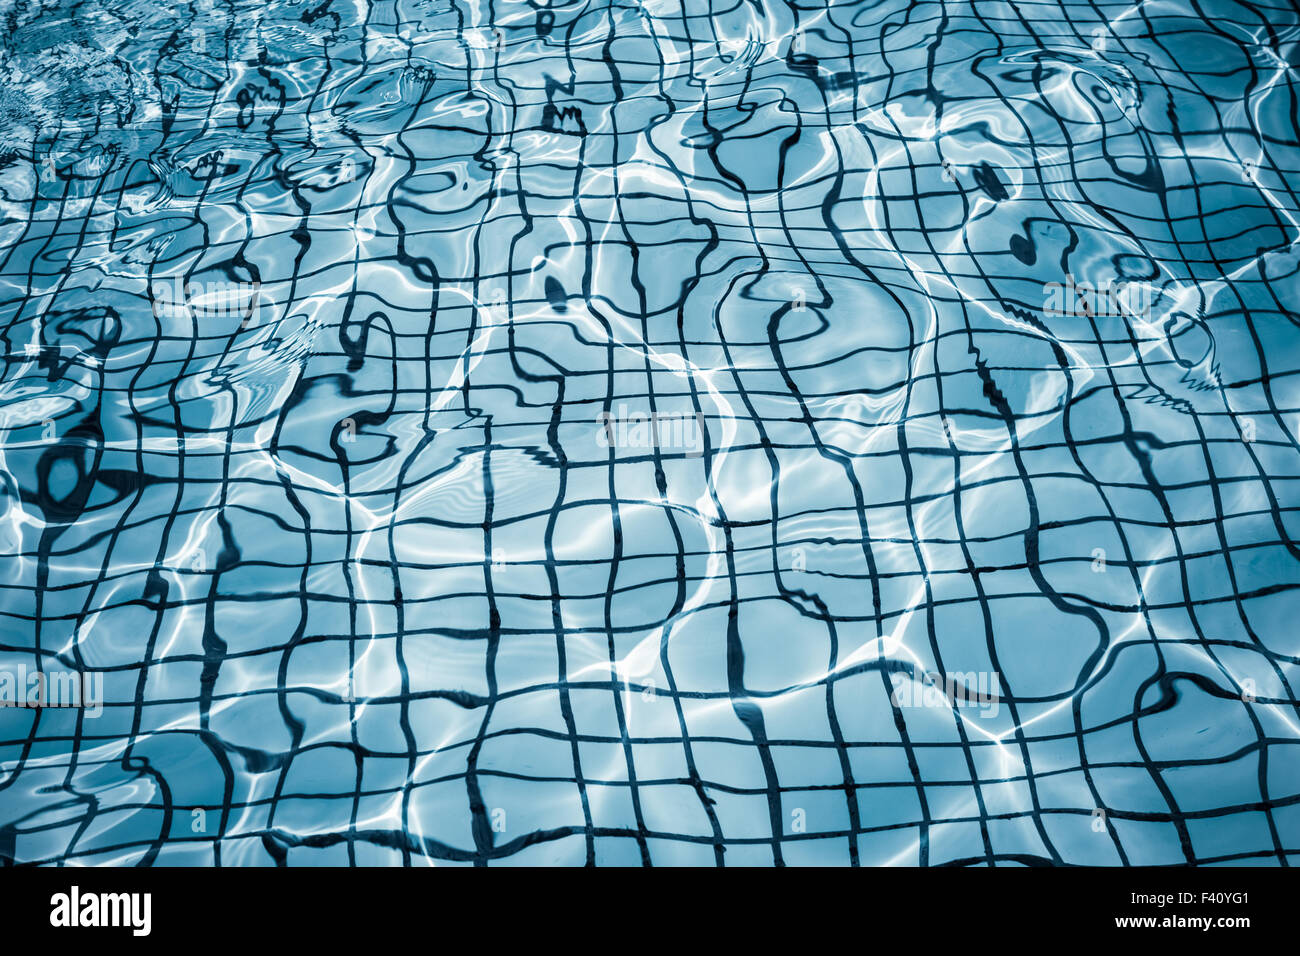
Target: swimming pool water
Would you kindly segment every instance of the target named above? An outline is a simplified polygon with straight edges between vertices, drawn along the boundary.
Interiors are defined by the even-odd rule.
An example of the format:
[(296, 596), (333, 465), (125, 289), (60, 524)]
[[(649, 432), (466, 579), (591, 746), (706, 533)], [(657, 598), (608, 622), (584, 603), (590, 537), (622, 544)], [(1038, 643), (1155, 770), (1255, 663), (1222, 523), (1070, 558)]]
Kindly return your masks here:
[(1278, 2), (905, 2), (396, 0), (5, 2), (0, 71), (0, 704), (0, 860), (52, 864), (1061, 864), (1287, 863), (1299, 855), (1300, 288), (1300, 10)]

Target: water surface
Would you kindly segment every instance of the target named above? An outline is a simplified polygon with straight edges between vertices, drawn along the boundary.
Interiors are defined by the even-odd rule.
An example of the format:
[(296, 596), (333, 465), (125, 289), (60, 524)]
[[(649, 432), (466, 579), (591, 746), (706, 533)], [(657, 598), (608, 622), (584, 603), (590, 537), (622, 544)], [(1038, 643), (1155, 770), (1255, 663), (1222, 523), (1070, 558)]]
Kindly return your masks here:
[(1283, 864), (1300, 852), (1298, 275), (1300, 15), (1292, 4), (1229, 2), (495, 2), (5, 2), (0, 74), (0, 703), (27, 703), (17, 688), (79, 688), (84, 706), (0, 709), (0, 859), (51, 864)]

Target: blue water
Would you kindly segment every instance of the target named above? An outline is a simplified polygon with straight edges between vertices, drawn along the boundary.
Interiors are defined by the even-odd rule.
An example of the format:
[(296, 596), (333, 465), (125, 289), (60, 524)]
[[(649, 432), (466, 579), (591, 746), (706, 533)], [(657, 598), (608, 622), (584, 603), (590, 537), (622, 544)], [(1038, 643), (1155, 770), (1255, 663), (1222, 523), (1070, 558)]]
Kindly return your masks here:
[(1300, 857), (1300, 546), (1300, 146), (1300, 13), (1292, 4), (1231, 2), (709, 3), (695, 1), (3, 2), (0, 62), (0, 616), (0, 861), (57, 864), (1282, 864)]

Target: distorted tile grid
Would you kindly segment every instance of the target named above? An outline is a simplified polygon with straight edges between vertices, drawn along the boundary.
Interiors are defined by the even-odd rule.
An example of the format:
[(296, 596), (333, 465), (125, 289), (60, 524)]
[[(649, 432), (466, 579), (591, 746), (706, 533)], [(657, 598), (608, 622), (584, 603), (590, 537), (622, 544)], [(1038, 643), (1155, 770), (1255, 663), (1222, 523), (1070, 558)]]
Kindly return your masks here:
[[(1284, 864), (1300, 857), (1298, 268), (1300, 13), (1290, 2), (817, 2), (390, 0), (5, 3), (0, 95), (1, 615), (0, 708), (0, 860), (44, 864)], [(30, 681), (52, 693), (55, 674), (80, 679), (81, 707), (17, 706)]]

